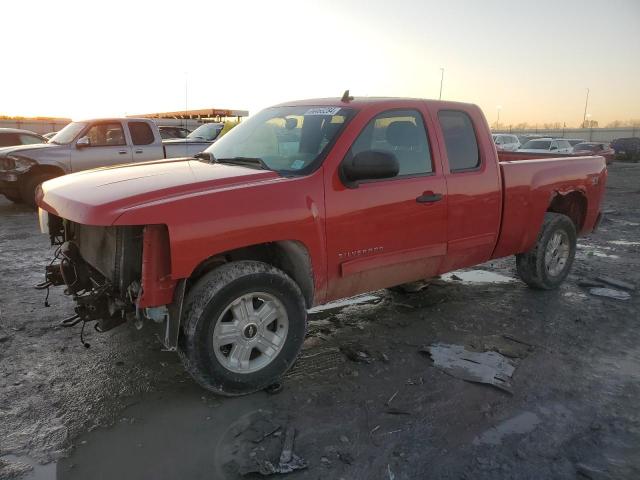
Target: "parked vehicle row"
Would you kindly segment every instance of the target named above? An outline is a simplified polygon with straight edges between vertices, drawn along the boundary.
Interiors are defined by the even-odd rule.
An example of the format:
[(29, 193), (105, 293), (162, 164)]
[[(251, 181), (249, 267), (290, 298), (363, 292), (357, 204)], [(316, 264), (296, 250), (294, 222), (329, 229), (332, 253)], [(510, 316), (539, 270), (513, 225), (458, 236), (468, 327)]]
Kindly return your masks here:
[(44, 182), (38, 193), (41, 224), (60, 254), (47, 268), (43, 288), (63, 284), (76, 303), (75, 314), (66, 323), (96, 322), (96, 330), (105, 331), (129, 321), (163, 325), (162, 339), (167, 350), (177, 350), (188, 372), (202, 387), (224, 395), (242, 395), (271, 385), (293, 365), (305, 336), (308, 307), (371, 290), (393, 287), (514, 254), (519, 277), (534, 289), (556, 289), (569, 274), (576, 250), (576, 237), (590, 232), (598, 226), (607, 173), (603, 157), (593, 156), (500, 163), (484, 115), (475, 104), (409, 99), (354, 99), (346, 94), (342, 99), (297, 101), (268, 108), (242, 123), (202, 153), (202, 159), (167, 160), (98, 169)]
[(35, 191), (42, 182), (66, 174), (94, 168), (134, 162), (141, 162), (166, 158), (192, 157), (206, 148), (216, 139), (222, 129), (222, 124), (205, 124), (189, 134), (185, 139), (162, 140), (159, 128), (152, 119), (114, 118), (73, 122), (68, 124), (47, 142), (40, 136), (29, 144), (0, 148), (0, 192), (12, 201), (35, 205)]
[[(582, 139), (564, 138), (556, 138), (527, 135), (518, 136), (513, 134), (492, 134), (498, 152), (518, 152), (524, 154), (549, 154), (553, 156), (578, 155), (578, 156), (591, 155), (598, 155), (603, 156), (608, 164), (614, 160), (616, 153), (610, 144), (603, 142), (588, 142)], [(517, 157), (523, 159), (529, 157), (525, 156), (503, 156), (505, 158), (516, 159)]]
[(46, 138), (33, 132), (27, 130), (8, 128), (0, 128), (0, 148), (12, 146), (38, 144), (47, 142)]

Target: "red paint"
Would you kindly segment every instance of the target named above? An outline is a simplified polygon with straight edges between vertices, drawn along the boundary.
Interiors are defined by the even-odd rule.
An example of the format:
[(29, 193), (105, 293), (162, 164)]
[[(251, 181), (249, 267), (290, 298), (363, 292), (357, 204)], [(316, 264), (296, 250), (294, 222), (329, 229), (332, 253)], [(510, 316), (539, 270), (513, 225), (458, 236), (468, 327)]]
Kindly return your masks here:
[[(91, 225), (154, 225), (145, 230), (143, 282), (144, 294), (140, 306), (153, 306), (169, 303), (176, 280), (189, 277), (197, 266), (209, 257), (242, 247), (283, 240), (294, 240), (306, 246), (312, 262), (316, 304), (354, 294), (416, 280), (528, 250), (535, 240), (553, 195), (579, 191), (586, 197), (588, 210), (581, 234), (592, 231), (598, 215), (606, 178), (606, 166), (602, 157), (560, 158), (499, 163), (487, 122), (478, 106), (460, 103), (406, 99), (357, 99), (348, 105), (358, 112), (343, 131), (319, 169), (305, 177), (283, 178), (276, 173), (226, 165), (212, 165), (192, 160), (168, 160), (72, 174), (45, 182), (40, 207), (70, 220)], [(388, 109), (413, 109), (422, 112), (432, 152), (434, 174), (367, 182), (350, 189), (343, 185), (338, 174), (339, 165), (358, 134), (371, 118)], [(450, 173), (442, 132), (438, 124), (438, 110), (464, 110), (474, 122), (482, 163), (477, 170), (461, 173)], [(416, 198), (428, 192), (442, 194), (442, 200), (435, 203), (416, 203)], [(292, 102), (297, 105), (344, 105), (337, 99)], [(518, 152), (500, 152), (501, 159), (512, 156)], [(157, 228), (166, 224), (169, 239)]]
[(167, 230), (164, 225), (149, 225), (144, 228), (143, 239), (142, 270), (141, 280), (142, 288), (142, 293), (138, 300), (138, 306), (141, 307), (163, 305), (171, 303), (175, 286), (177, 282), (171, 278), (170, 257), (168, 256), (169, 248), (169, 239)]

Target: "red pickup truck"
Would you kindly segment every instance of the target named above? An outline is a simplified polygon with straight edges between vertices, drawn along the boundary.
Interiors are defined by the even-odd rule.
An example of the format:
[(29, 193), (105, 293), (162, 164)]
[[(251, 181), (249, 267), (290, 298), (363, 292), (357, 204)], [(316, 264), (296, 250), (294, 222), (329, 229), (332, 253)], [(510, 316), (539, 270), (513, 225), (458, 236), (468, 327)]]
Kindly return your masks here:
[(531, 288), (554, 289), (566, 278), (574, 258), (577, 236), (591, 232), (598, 224), (607, 171), (604, 159), (597, 156), (499, 162), (486, 119), (476, 105), (439, 101), (380, 98), (354, 99), (348, 97), (292, 102), (265, 109), (234, 129), (196, 158), (163, 160), (76, 173), (45, 182), (37, 194), (42, 222), (57, 250), (41, 288), (63, 284), (76, 303), (76, 315), (64, 321), (66, 325), (95, 320), (99, 332), (128, 321), (162, 323), (165, 348), (178, 351), (188, 372), (205, 388), (226, 395), (238, 395), (261, 389), (277, 380), (294, 362), (305, 337), (307, 308), (340, 298), (423, 279), (514, 254), (519, 275)]

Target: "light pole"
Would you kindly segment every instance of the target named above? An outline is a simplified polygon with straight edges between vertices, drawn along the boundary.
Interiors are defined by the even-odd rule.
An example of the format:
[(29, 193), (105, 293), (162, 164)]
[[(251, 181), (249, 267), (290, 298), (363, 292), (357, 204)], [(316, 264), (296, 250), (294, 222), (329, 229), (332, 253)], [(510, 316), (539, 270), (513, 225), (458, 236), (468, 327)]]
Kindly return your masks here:
[(583, 128), (587, 127), (586, 126), (587, 110), (588, 106), (589, 92), (589, 88), (587, 88), (586, 91), (586, 95), (584, 112), (583, 119)]
[(590, 120), (587, 119), (590, 119), (592, 115), (590, 113), (586, 113), (585, 116), (585, 123), (583, 124), (583, 128), (587, 128), (586, 122), (588, 121), (589, 123), (590, 132), (589, 137), (589, 141), (592, 141), (592, 124)]
[(502, 106), (501, 105), (497, 105), (497, 113), (496, 130), (500, 129), (499, 128), (500, 112), (502, 108)]
[(442, 96), (443, 80), (444, 72), (444, 68), (440, 68), (441, 72), (441, 78), (440, 87), (439, 100), (441, 100)]

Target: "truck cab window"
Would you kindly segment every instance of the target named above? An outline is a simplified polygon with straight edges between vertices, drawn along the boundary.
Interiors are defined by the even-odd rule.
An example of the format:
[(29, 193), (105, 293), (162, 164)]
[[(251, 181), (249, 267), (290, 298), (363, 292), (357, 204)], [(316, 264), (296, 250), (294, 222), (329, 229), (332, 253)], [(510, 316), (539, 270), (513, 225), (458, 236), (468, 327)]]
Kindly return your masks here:
[(391, 152), (396, 156), (400, 167), (398, 176), (429, 173), (433, 171), (429, 145), (423, 119), (420, 113), (415, 110), (393, 110), (379, 114), (369, 122), (355, 141), (348, 154), (354, 155), (366, 150), (381, 150)]
[(103, 146), (122, 146), (126, 145), (124, 134), (121, 124), (118, 122), (110, 122), (108, 123), (100, 123), (92, 126), (87, 133), (91, 143), (90, 143), (92, 147)]
[(438, 113), (438, 118), (444, 137), (449, 165), (451, 172), (463, 171), (476, 168), (480, 165), (480, 156), (476, 137), (472, 122), (469, 116), (465, 112), (459, 111), (448, 111), (443, 110)]
[(131, 135), (132, 141), (134, 145), (148, 145), (154, 143), (154, 136), (153, 132), (148, 124), (144, 122), (128, 122), (129, 130)]

